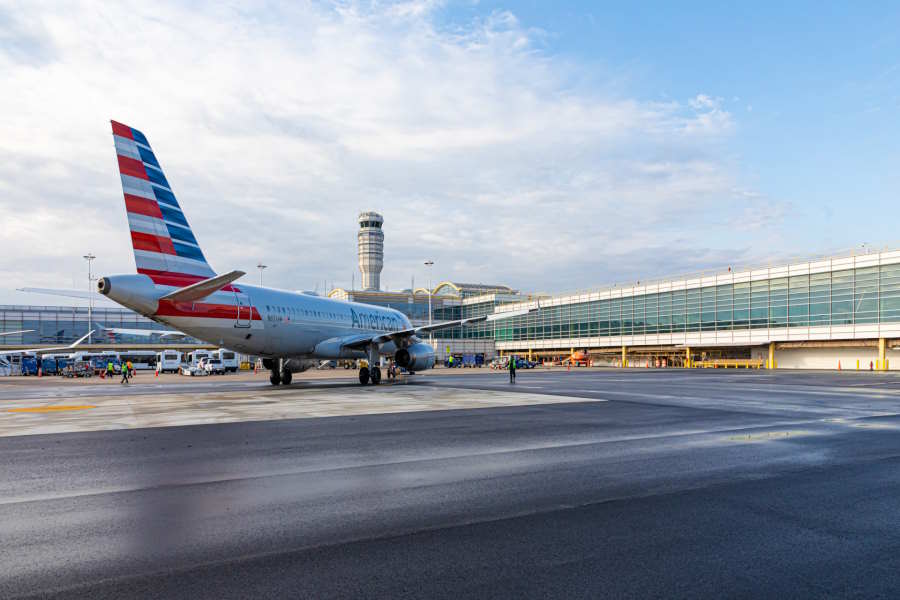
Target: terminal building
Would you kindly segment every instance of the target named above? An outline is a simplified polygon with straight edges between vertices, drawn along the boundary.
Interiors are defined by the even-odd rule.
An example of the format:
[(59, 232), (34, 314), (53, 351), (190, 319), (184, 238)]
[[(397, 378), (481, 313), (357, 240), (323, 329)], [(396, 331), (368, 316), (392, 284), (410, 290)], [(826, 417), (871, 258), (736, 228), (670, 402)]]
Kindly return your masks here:
[[(585, 349), (602, 364), (637, 366), (675, 365), (680, 366), (709, 366), (744, 365), (777, 368), (900, 370), (900, 251), (886, 251), (828, 257), (810, 261), (647, 282), (561, 295), (539, 301), (541, 309), (528, 315), (494, 322), (494, 338), (498, 352), (541, 356)], [(538, 306), (534, 300), (497, 306), (498, 312)]]

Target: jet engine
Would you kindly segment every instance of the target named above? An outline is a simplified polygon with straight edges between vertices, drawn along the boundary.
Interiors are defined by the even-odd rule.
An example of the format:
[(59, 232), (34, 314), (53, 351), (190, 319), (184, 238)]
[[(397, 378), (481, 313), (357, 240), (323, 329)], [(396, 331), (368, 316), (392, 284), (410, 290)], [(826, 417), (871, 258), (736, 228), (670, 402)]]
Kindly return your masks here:
[(397, 364), (411, 372), (426, 370), (433, 367), (435, 361), (433, 348), (428, 344), (419, 342), (406, 348), (398, 349), (395, 354), (395, 360)]

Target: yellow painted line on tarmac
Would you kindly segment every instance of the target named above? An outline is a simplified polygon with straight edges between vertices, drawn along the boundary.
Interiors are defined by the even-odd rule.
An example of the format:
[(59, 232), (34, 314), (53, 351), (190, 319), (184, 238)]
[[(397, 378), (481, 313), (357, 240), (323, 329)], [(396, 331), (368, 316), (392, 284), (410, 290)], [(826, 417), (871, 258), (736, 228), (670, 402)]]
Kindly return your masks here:
[(33, 407), (8, 409), (8, 412), (17, 413), (46, 413), (64, 411), (82, 410), (96, 408), (94, 405), (77, 405), (75, 406), (55, 406)]

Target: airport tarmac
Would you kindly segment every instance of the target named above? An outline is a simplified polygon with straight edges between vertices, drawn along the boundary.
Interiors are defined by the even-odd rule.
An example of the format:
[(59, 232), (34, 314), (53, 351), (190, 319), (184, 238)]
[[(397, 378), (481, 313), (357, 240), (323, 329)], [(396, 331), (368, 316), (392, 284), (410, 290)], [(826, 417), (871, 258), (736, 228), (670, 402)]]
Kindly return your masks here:
[[(170, 385), (137, 385), (124, 394), (112, 384), (0, 383), (0, 562), (0, 596), (210, 598), (282, 597), (455, 598), (810, 596), (893, 596), (900, 585), (898, 548), (900, 526), (900, 377), (891, 374), (577, 369), (520, 372), (514, 388), (503, 373), (433, 373), (399, 386), (360, 387), (347, 378), (303, 380), (288, 388), (271, 388), (264, 380), (215, 378)], [(179, 426), (145, 427), (134, 414), (148, 407), (147, 425), (172, 415)], [(67, 405), (98, 408), (8, 413), (8, 409)], [(37, 434), (41, 427), (58, 427), (67, 433)]]

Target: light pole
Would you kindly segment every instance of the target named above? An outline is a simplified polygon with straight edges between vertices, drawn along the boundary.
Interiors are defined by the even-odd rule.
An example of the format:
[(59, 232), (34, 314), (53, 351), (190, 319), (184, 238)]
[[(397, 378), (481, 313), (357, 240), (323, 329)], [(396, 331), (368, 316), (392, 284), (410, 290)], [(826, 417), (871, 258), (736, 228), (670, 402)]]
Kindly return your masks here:
[(88, 263), (88, 276), (89, 294), (88, 301), (89, 299), (88, 314), (88, 344), (92, 344), (92, 338), (91, 334), (92, 330), (92, 304), (93, 294), (92, 261), (97, 257), (89, 252), (89, 253), (82, 256)]
[[(428, 260), (423, 263), (428, 269), (428, 298), (429, 326), (433, 325), (432, 324), (432, 268), (434, 263), (433, 260)], [(429, 332), (432, 346), (433, 346), (433, 332)]]
[(259, 270), (260, 283), (260, 287), (262, 287), (263, 283), (263, 270), (268, 266), (261, 263), (258, 263), (257, 267)]

